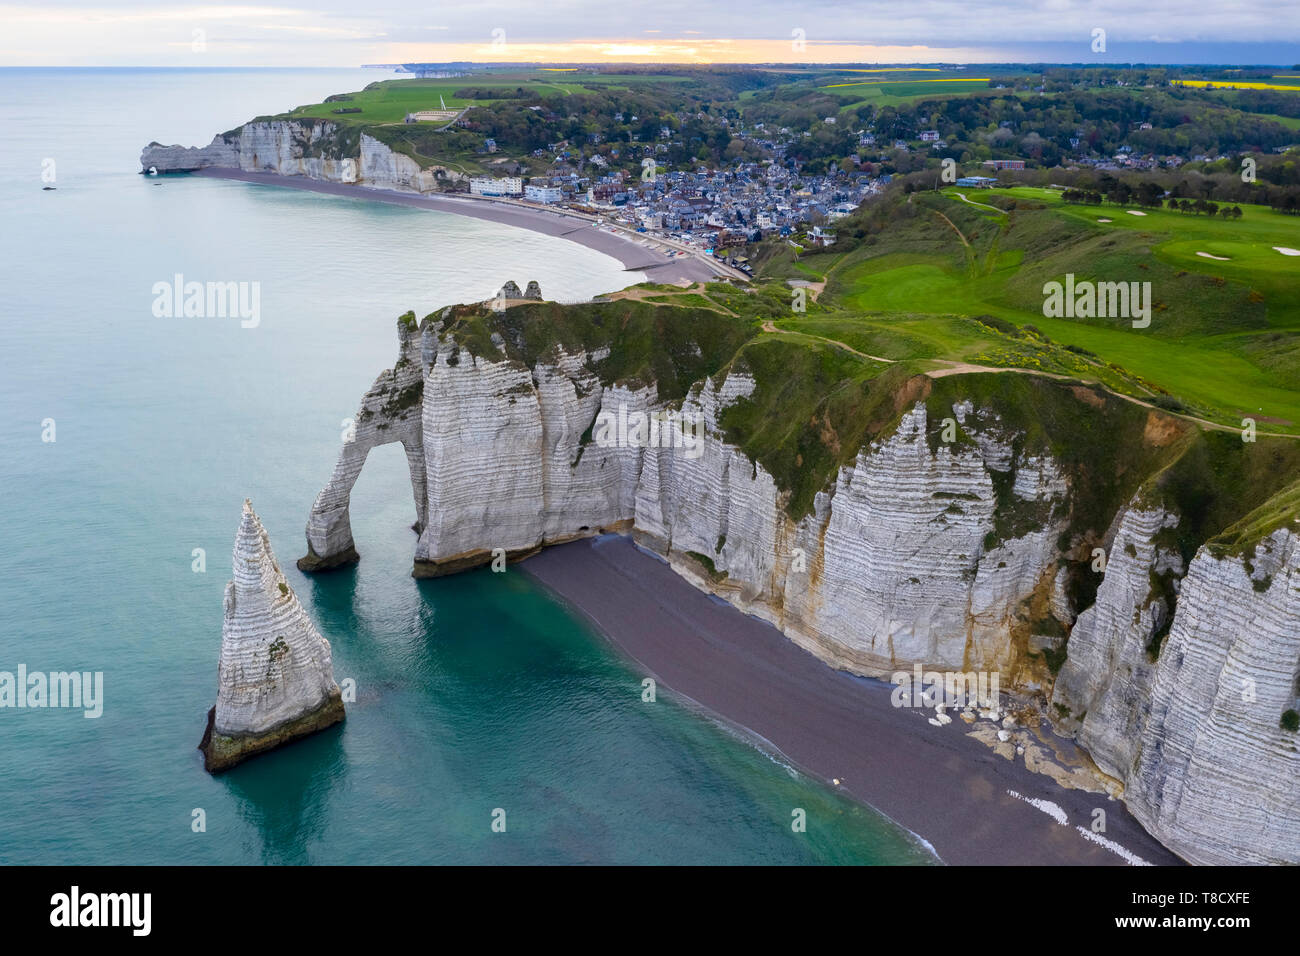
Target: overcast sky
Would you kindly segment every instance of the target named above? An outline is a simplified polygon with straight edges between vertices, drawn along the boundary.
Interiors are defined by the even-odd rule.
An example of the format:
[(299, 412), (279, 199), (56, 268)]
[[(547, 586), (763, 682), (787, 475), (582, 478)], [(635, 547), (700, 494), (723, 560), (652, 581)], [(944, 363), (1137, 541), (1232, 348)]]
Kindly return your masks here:
[[(419, 61), (860, 62), (998, 61), (1295, 63), (1300, 61), (1300, 0), (858, 0), (854, 2), (751, 0), (710, 3), (699, 0), (549, 0), (437, 3), (394, 0), (317, 0), (311, 3), (189, 3), (184, 0), (35, 0), (13, 4), (0, 0), (0, 65), (336, 66)], [(1105, 30), (1105, 53), (1095, 52), (1093, 34)]]

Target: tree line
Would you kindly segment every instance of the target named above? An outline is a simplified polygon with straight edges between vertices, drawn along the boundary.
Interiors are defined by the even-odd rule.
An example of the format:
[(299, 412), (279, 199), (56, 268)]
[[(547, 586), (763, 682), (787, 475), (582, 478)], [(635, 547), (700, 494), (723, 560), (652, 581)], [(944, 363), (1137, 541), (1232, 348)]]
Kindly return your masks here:
[(1149, 208), (1165, 208), (1183, 213), (1206, 214), (1211, 217), (1218, 215), (1225, 219), (1239, 219), (1242, 215), (1241, 207), (1216, 204), (1203, 198), (1191, 199), (1171, 197), (1166, 201), (1163, 197), (1163, 190), (1158, 185), (1147, 182), (1141, 184), (1135, 189), (1123, 184), (1106, 194), (1093, 190), (1067, 188), (1062, 194), (1063, 201), (1074, 204), (1097, 205), (1107, 202), (1119, 205), (1137, 205)]

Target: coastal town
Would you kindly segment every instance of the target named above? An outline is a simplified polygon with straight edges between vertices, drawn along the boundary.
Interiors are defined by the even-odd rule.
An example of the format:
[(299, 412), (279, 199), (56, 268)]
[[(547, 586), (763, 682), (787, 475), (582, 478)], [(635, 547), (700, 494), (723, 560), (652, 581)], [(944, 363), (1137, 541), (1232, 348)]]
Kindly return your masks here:
[[(802, 249), (835, 246), (837, 223), (899, 176), (931, 170), (936, 182), (983, 189), (1016, 182), (1018, 173), (1044, 166), (1050, 154), (1059, 168), (1087, 173), (1166, 170), (1215, 164), (1229, 154), (1214, 148), (1176, 152), (1154, 137), (1150, 120), (1135, 118), (1099, 134), (1097, 127), (1081, 125), (1037, 132), (1023, 118), (998, 120), (981, 129), (934, 111), (845, 111), (823, 116), (806, 110), (787, 127), (733, 111), (681, 111), (645, 117), (619, 111), (601, 119), (597, 128), (523, 152), (484, 134), (494, 126), (489, 106), (470, 106), (460, 111), (409, 112), (407, 124), (440, 123), (463, 134), (479, 134), (473, 162), (482, 172), (442, 182), (442, 190), (575, 212), (658, 241), (679, 244), (748, 274), (747, 250), (755, 243), (774, 239)], [(545, 102), (524, 107), (550, 128), (563, 129), (562, 119)], [(697, 147), (710, 140), (727, 143), (721, 152)], [(1045, 95), (1041, 85), (1024, 87), (1026, 96)], [(1274, 153), (1284, 153), (1292, 144), (1267, 144)], [(954, 172), (939, 180), (945, 165)]]
[[(627, 267), (650, 268), (658, 281), (751, 280), (774, 251), (850, 253), (870, 231), (867, 202), (890, 191), (1040, 186), (1125, 199), (1139, 184), (1116, 186), (1124, 174), (1143, 176), (1142, 196), (1182, 201), (1186, 197), (1240, 202), (1258, 199), (1289, 212), (1286, 172), (1274, 169), (1294, 140), (1293, 131), (1254, 112), (1229, 122), (1184, 72), (1134, 69), (1095, 73), (1065, 68), (1002, 77), (969, 77), (964, 70), (872, 87), (831, 74), (780, 83), (761, 71), (697, 71), (689, 76), (565, 69), (562, 83), (541, 71), (427, 64), (405, 68), (420, 78), (381, 82), (248, 125), (248, 156), (241, 156), (232, 130), (203, 148), (149, 146), (141, 168), (150, 174), (208, 169), (213, 176), (238, 166), (242, 176), (315, 174), (298, 165), (279, 163), (280, 141), (318, 141), (353, 151), (369, 136), (360, 166), (344, 164), (336, 173), (339, 183), (418, 194), (425, 198), (512, 215), (526, 209), (561, 223), (581, 221), (593, 228), (565, 233), (580, 242), (602, 232), (640, 247)], [(1220, 177), (1238, 167), (1241, 153), (1257, 154), (1274, 189), (1254, 198)], [(920, 98), (929, 89), (948, 92), (947, 97)], [(1269, 99), (1257, 108), (1286, 109)]]
[(585, 160), (565, 143), (555, 144), (553, 165), (541, 176), (471, 177), (466, 190), (474, 196), (515, 199), (533, 204), (563, 208), (597, 217), (655, 239), (672, 240), (719, 259), (745, 272), (750, 271), (743, 247), (766, 239), (779, 238), (811, 246), (827, 247), (835, 243), (834, 222), (852, 213), (862, 202), (888, 184), (890, 177), (838, 169), (819, 175), (801, 175), (793, 161), (782, 161), (782, 148), (776, 143), (763, 144), (772, 150), (775, 158), (718, 169), (702, 165), (690, 171), (660, 171), (654, 166), (653, 149), (645, 149), (646, 163), (639, 178), (622, 169), (611, 169), (600, 152)]

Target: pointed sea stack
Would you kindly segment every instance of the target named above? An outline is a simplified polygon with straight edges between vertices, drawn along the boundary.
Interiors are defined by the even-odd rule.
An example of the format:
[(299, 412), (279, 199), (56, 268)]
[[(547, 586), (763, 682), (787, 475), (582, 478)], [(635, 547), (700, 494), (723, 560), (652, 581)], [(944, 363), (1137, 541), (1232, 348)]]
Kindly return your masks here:
[(328, 727), (345, 719), (341, 693), (333, 677), (331, 648), (308, 617), (278, 566), (266, 532), (247, 499), (234, 546), (233, 579), (226, 587), (217, 704), (209, 711), (207, 727), (200, 746), (208, 772), (218, 773), (254, 755)]

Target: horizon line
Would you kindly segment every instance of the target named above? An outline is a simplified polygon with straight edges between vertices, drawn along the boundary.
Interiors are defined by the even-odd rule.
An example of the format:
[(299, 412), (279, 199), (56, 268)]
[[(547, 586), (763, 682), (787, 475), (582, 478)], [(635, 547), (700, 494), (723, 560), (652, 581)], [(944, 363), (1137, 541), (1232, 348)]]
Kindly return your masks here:
[(158, 69), (191, 70), (231, 69), (250, 70), (298, 70), (395, 69), (405, 66), (525, 67), (554, 66), (599, 69), (617, 66), (631, 66), (687, 69), (740, 68), (783, 68), (793, 72), (820, 69), (836, 70), (857, 66), (875, 66), (978, 67), (984, 70), (1001, 66), (1038, 67), (1067, 67), (1085, 69), (1160, 67), (1243, 67), (1259, 69), (1280, 68), (1293, 69), (1295, 62), (1194, 61), (1182, 62), (1140, 60), (1095, 62), (1087, 61), (1025, 60), (973, 61), (941, 60), (917, 61), (836, 61), (812, 62), (770, 61), (690, 61), (632, 60), (582, 61), (543, 60), (515, 61), (476, 61), (470, 60), (436, 61), (409, 60), (392, 63), (361, 63), (357, 64), (287, 65), (211, 64), (199, 66), (161, 63), (111, 64), (0, 64), (0, 69)]

